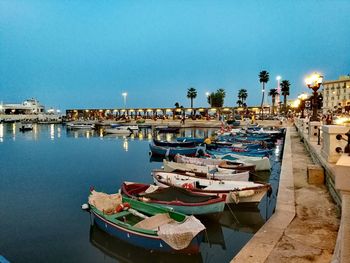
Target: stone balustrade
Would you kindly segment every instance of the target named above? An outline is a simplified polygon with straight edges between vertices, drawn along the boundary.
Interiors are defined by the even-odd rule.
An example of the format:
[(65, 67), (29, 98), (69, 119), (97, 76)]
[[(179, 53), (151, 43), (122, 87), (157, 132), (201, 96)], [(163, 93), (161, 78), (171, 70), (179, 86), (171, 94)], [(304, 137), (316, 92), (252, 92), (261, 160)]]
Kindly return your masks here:
[(343, 135), (349, 130), (349, 127), (334, 125), (323, 125), (322, 128), (322, 139), (323, 141), (321, 151), (321, 155), (330, 163), (336, 163), (341, 155), (341, 151), (339, 154), (336, 150), (339, 146), (343, 151), (346, 144), (346, 141), (342, 140), (338, 140), (336, 137), (338, 134)]

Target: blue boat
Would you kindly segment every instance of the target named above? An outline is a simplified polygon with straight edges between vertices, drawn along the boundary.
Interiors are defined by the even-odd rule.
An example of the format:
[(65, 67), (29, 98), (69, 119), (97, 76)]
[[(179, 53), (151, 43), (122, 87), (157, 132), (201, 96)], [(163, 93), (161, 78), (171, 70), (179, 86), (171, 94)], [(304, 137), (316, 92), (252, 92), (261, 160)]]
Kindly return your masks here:
[(219, 148), (215, 150), (207, 150), (207, 154), (208, 153), (211, 155), (220, 155), (233, 153), (233, 154), (246, 156), (257, 157), (267, 157), (270, 155), (270, 151), (268, 150), (245, 150), (229, 148)]
[(153, 143), (150, 143), (149, 145), (152, 156), (159, 156), (164, 157), (168, 156), (172, 157), (176, 155), (177, 154), (189, 156), (194, 156), (198, 155), (199, 149), (198, 147), (188, 148), (190, 147), (170, 147), (158, 146)]
[[(102, 230), (115, 237), (139, 247), (149, 250), (165, 252), (187, 253), (192, 254), (198, 253), (201, 241), (202, 243), (204, 226), (200, 221), (192, 216), (188, 217), (186, 215), (161, 207), (156, 206), (125, 197), (122, 197), (122, 210), (116, 213), (108, 214), (98, 209), (90, 203), (90, 212), (94, 218), (94, 223)], [(162, 235), (162, 228), (170, 227), (169, 222), (177, 222), (176, 227), (179, 227), (180, 232), (184, 231), (182, 235), (187, 235), (189, 224), (195, 228), (197, 233), (194, 237), (190, 237), (186, 242), (180, 244), (180, 248), (170, 240)], [(176, 233), (171, 232), (171, 238), (178, 240)], [(128, 207), (128, 210), (123, 210), (123, 207)]]
[(179, 137), (175, 139), (177, 140), (175, 141), (182, 142), (192, 142), (197, 144), (201, 144), (204, 143), (204, 138), (200, 138), (188, 137)]

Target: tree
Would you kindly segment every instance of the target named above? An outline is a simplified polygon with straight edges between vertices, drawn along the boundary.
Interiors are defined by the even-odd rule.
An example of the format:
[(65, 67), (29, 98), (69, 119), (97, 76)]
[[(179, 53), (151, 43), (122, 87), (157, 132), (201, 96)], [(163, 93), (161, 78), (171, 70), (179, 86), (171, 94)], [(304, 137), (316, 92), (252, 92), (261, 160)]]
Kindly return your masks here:
[(241, 107), (243, 103), (240, 99), (235, 102), (238, 104), (238, 107)]
[(193, 108), (193, 98), (194, 100), (197, 96), (197, 92), (195, 88), (192, 87), (188, 89), (187, 94), (187, 99), (188, 97), (191, 101), (191, 108)]
[(215, 92), (212, 92), (208, 97), (208, 102), (211, 106), (212, 107), (222, 107), (224, 103), (224, 99), (226, 95), (225, 90), (223, 89), (219, 89)]
[(176, 107), (174, 108), (179, 108), (180, 106), (178, 102), (176, 102), (174, 106)]
[(271, 89), (270, 90), (268, 94), (268, 96), (271, 96), (272, 98), (272, 115), (274, 115), (275, 99), (278, 94), (277, 89), (273, 89), (275, 88)]
[(247, 90), (245, 89), (240, 89), (238, 93), (238, 98), (241, 100), (242, 104), (241, 102), (242, 106), (245, 102), (248, 96)]
[(289, 96), (290, 92), (290, 82), (287, 80), (283, 80), (280, 85), (281, 85), (281, 92), (284, 97), (284, 114), (288, 113), (287, 112), (287, 96)]
[(262, 90), (262, 97), (261, 106), (261, 110), (260, 115), (261, 113), (261, 118), (263, 121), (263, 105), (265, 93), (265, 85), (269, 80), (269, 73), (265, 70), (264, 70), (259, 73), (259, 78), (260, 84), (261, 82), (263, 87)]

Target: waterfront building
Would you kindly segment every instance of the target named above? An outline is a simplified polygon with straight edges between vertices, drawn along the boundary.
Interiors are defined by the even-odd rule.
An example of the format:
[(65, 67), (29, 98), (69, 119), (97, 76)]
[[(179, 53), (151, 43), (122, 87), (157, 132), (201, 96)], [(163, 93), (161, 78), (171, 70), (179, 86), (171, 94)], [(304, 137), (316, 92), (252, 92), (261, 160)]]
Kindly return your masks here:
[[(201, 107), (203, 108), (133, 108), (101, 109), (70, 109), (66, 110), (66, 118), (69, 120), (111, 120), (123, 118), (138, 119), (153, 119), (158, 118), (175, 119), (179, 119), (183, 116), (196, 116), (196, 118), (215, 118), (219, 119), (222, 115), (226, 118), (232, 118), (234, 114), (245, 115), (258, 115), (260, 112), (260, 107), (249, 107), (245, 108), (241, 107), (239, 108), (235, 107), (207, 108)], [(270, 110), (267, 105), (264, 109), (264, 114), (269, 114)]]
[(329, 80), (323, 82), (323, 89), (321, 92), (323, 96), (323, 113), (327, 113), (332, 112), (340, 108), (349, 111), (350, 107), (350, 76), (348, 75), (346, 76), (340, 76), (338, 80)]
[(0, 114), (25, 114), (27, 115), (44, 113), (45, 107), (39, 103), (39, 101), (33, 98), (32, 99), (28, 99), (23, 102), (24, 103), (18, 104), (5, 104), (1, 103), (0, 106)]

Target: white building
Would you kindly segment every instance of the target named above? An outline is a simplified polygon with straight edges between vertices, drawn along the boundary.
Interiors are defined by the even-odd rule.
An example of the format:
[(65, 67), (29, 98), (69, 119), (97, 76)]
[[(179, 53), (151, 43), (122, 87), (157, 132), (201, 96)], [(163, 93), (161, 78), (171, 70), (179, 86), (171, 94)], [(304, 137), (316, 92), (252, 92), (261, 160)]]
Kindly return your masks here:
[(333, 111), (340, 107), (345, 108), (345, 106), (350, 106), (350, 76), (340, 76), (338, 80), (334, 80), (324, 81), (323, 84), (323, 88), (322, 92), (323, 98), (323, 113), (325, 113)]
[(25, 100), (22, 104), (0, 104), (0, 113), (5, 114), (35, 114), (44, 113), (44, 109), (45, 110), (44, 106), (40, 104), (38, 100), (32, 98), (32, 99)]

